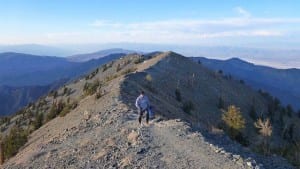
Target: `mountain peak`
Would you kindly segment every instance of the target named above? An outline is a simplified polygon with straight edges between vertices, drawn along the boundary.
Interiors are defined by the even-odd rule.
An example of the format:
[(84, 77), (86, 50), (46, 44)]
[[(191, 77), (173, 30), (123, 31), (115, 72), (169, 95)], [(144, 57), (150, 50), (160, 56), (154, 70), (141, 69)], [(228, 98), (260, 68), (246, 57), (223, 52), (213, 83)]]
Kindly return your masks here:
[(241, 62), (247, 62), (237, 57), (233, 57), (227, 60), (228, 61)]

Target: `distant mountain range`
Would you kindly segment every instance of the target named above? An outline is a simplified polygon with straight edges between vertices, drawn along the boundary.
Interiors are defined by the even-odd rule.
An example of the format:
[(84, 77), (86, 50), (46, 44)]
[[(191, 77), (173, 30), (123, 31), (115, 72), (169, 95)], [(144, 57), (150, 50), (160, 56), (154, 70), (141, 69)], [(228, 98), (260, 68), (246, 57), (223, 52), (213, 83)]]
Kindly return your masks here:
[(51, 84), (55, 81), (62, 79), (69, 79), (77, 77), (86, 73), (92, 70), (96, 67), (104, 63), (121, 57), (125, 55), (120, 53), (118, 54), (112, 54), (101, 58), (79, 63), (70, 61), (66, 58), (57, 57), (49, 56), (40, 56), (18, 53), (2, 53), (0, 56), (0, 85), (17, 86), (47, 85)]
[(21, 45), (0, 45), (0, 53), (10, 52), (21, 53), (25, 53), (35, 55), (42, 55), (61, 56), (66, 56), (70, 54), (76, 52), (69, 49), (62, 48), (50, 46), (34, 44), (23, 44)]
[[(141, 53), (136, 51), (117, 48), (113, 48), (92, 53), (76, 55), (64, 58), (62, 57), (36, 55), (8, 52), (4, 53), (0, 53), (0, 99), (11, 98), (10, 100), (17, 100), (13, 102), (8, 100), (6, 106), (10, 107), (14, 103), (20, 103), (19, 106), (20, 107), (34, 100), (43, 94), (49, 92), (49, 89), (62, 80), (67, 81), (81, 76), (94, 69), (100, 65), (115, 59), (117, 59), (129, 53)], [(208, 59), (203, 57), (195, 57), (194, 60), (198, 61), (200, 60), (202, 64), (213, 70), (221, 70), (226, 74), (230, 74), (237, 79), (242, 79), (249, 85), (255, 88), (264, 90), (279, 98), (285, 105), (290, 104), (296, 109), (300, 109), (300, 87), (300, 69), (279, 69), (263, 66), (258, 66), (253, 64), (236, 58), (225, 60)], [(1, 103), (0, 105), (0, 110), (4, 115), (14, 111), (7, 111), (1, 108)], [(24, 98), (24, 101), (18, 101), (20, 98)], [(13, 91), (17, 91), (18, 94), (14, 93)]]
[(70, 61), (66, 58), (47, 56), (41, 56), (10, 52), (8, 53), (0, 53), (0, 115), (7, 115), (12, 113), (43, 95), (48, 93), (50, 90), (55, 89), (68, 81), (79, 77), (89, 72), (103, 64), (126, 55), (121, 53), (104, 56), (98, 59), (94, 59), (84, 62), (74, 62)]
[(92, 53), (85, 54), (81, 54), (70, 56), (68, 58), (69, 61), (78, 62), (82, 62), (87, 61), (93, 59), (98, 59), (103, 57), (106, 56), (113, 54), (124, 54), (137, 53), (136, 51), (123, 49), (119, 48), (111, 48), (113, 49), (108, 49), (99, 51)]
[(229, 60), (223, 60), (209, 59), (202, 57), (194, 57), (193, 60), (195, 61), (199, 61), (205, 66), (216, 71), (222, 71), (224, 74), (231, 75), (235, 78), (245, 81), (245, 83), (257, 89), (261, 89), (268, 92), (272, 95), (280, 99), (284, 105), (291, 104), (295, 110), (300, 109), (300, 69), (277, 69), (265, 66), (261, 66), (250, 63), (237, 58), (227, 59)]

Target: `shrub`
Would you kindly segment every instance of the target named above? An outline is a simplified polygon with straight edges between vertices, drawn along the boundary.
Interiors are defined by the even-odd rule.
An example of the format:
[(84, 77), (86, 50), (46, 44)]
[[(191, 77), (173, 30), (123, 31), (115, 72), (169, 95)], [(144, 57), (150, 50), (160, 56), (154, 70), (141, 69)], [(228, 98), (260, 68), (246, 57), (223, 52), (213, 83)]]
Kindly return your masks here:
[(85, 80), (87, 80), (91, 79), (96, 76), (99, 71), (99, 68), (96, 69), (85, 77)]
[(4, 124), (7, 125), (9, 124), (11, 119), (8, 117), (2, 117), (0, 121), (0, 125)]
[(63, 95), (66, 95), (68, 93), (68, 89), (69, 88), (65, 87), (64, 86)]
[(63, 117), (64, 116), (70, 112), (70, 111), (75, 109), (78, 105), (78, 102), (76, 101), (72, 101), (74, 102), (70, 102), (66, 104), (65, 105), (59, 114), (59, 116)]
[(119, 64), (117, 64), (116, 70), (118, 73), (121, 69), (121, 65)]
[(184, 102), (182, 107), (183, 111), (187, 113), (187, 114), (191, 114), (191, 112), (194, 108), (194, 106), (192, 102), (191, 101), (188, 101)]
[(47, 115), (47, 121), (49, 121), (54, 118), (64, 109), (65, 105), (66, 104), (61, 101), (57, 102), (59, 103), (53, 103), (48, 114)]
[(236, 139), (236, 138), (241, 132), (241, 130), (245, 128), (245, 120), (242, 115), (239, 108), (233, 105), (230, 105), (227, 110), (228, 111), (222, 111), (224, 112), (222, 116), (222, 120), (225, 122), (226, 126), (226, 130), (229, 135), (232, 139)]
[(67, 104), (59, 114), (60, 117), (62, 117), (69, 113), (71, 110), (71, 105), (68, 104), (68, 106)]
[(35, 130), (39, 128), (43, 125), (44, 115), (43, 113), (37, 113), (35, 119), (34, 123), (33, 121), (34, 128)]
[(28, 132), (21, 128), (16, 126), (15, 126), (10, 130), (9, 134), (5, 137), (4, 137), (2, 141), (4, 145), (3, 144), (4, 151), (4, 155), (5, 159), (7, 159), (15, 155), (23, 145), (27, 142)]
[(118, 77), (119, 75), (118, 74), (114, 74), (114, 75), (107, 76), (105, 79), (105, 82), (108, 82)]
[(101, 91), (98, 91), (95, 96), (95, 99), (98, 99), (102, 97), (103, 95)]
[(267, 138), (271, 136), (272, 132), (272, 126), (269, 119), (267, 119), (264, 121), (261, 119), (259, 119), (254, 123), (255, 127), (259, 129), (259, 133), (264, 137)]
[(147, 74), (145, 78), (147, 82), (151, 83), (152, 81), (152, 76), (149, 74)]
[(99, 81), (100, 80), (95, 80), (94, 82), (90, 83), (86, 82), (83, 88), (83, 91), (85, 95), (92, 95), (96, 92), (98, 87), (101, 85)]
[[(102, 67), (102, 72), (106, 72), (105, 71), (113, 66), (114, 61), (111, 62), (106, 64), (105, 63)], [(98, 72), (97, 71), (97, 73), (98, 73)]]
[(182, 100), (180, 91), (177, 87), (175, 90), (176, 101), (177, 100), (178, 102), (182, 102), (180, 101)]
[(136, 71), (138, 69), (136, 68), (132, 68), (134, 67), (130, 68), (129, 68), (125, 70), (122, 72), (120, 73), (123, 75), (125, 75)]
[(142, 63), (144, 60), (144, 58), (143, 57), (139, 57), (135, 59), (134, 62), (136, 64)]
[(56, 90), (53, 94), (53, 98), (55, 99), (56, 97), (57, 99), (58, 93)]
[(108, 68), (107, 64), (104, 64), (102, 67), (102, 72), (105, 72)]

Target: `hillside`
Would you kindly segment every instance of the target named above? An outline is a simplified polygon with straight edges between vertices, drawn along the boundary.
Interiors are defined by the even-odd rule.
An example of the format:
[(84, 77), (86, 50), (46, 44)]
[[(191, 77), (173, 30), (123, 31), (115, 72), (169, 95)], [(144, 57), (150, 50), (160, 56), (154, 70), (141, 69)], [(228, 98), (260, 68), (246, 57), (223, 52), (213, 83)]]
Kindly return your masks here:
[(227, 60), (219, 60), (197, 57), (192, 59), (196, 60), (194, 61), (199, 61), (205, 66), (216, 71), (222, 70), (224, 74), (228, 75), (232, 75), (234, 78), (243, 80), (247, 84), (257, 89), (261, 89), (268, 92), (274, 96), (280, 99), (284, 105), (291, 104), (295, 110), (300, 110), (300, 69), (277, 69), (269, 67), (263, 66), (255, 65), (251, 63), (235, 58)]
[[(263, 156), (250, 151), (258, 144), (259, 135), (253, 125), (253, 121), (248, 112), (253, 106), (267, 117), (268, 101), (265, 97), (248, 87), (233, 80), (228, 79), (182, 56), (172, 52), (150, 54), (143, 56), (136, 54), (129, 55), (104, 65), (85, 77), (58, 90), (56, 94), (51, 94), (26, 108), (14, 117), (5, 120), (1, 126), (3, 135), (9, 134), (8, 130), (15, 124), (31, 133), (26, 143), (15, 156), (6, 161), (3, 168), (22, 168), (26, 167), (41, 168), (162, 168), (293, 168), (286, 160), (278, 156)], [(242, 132), (243, 138), (249, 142), (247, 148), (242, 146), (225, 135), (223, 129), (219, 128), (222, 112), (218, 107), (219, 98), (223, 99), (225, 106), (233, 104), (241, 108), (242, 114), (246, 120), (246, 127)], [(137, 116), (134, 102), (140, 89), (143, 89), (149, 97), (156, 113), (156, 119), (150, 122), (150, 126), (140, 127), (137, 122)], [(285, 124), (294, 123), (294, 138), (299, 140), (298, 129), (299, 120), (293, 116), (289, 117), (283, 114)], [(274, 130), (274, 139), (272, 135), (272, 143), (277, 146), (276, 142), (284, 143), (278, 131)], [(181, 99), (176, 98), (176, 90), (181, 94)], [(275, 122), (278, 117), (274, 115), (274, 128), (278, 125)], [(187, 110), (186, 103), (192, 106)], [(7, 157), (10, 152), (6, 152)]]
[(28, 104), (37, 100), (42, 96), (48, 94), (51, 90), (55, 90), (68, 81), (63, 79), (62, 80), (54, 82), (51, 84), (43, 86), (28, 86), (18, 87), (4, 86), (0, 86), (0, 116), (8, 116), (15, 112), (24, 107)]

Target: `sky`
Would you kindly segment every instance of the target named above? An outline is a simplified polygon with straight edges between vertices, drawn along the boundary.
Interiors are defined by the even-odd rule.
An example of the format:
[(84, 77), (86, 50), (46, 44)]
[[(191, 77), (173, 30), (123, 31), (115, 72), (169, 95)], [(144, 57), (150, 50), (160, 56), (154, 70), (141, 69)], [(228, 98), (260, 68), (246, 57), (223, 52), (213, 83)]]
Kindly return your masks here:
[(142, 43), (165, 44), (217, 46), (237, 46), (250, 47), (275, 48), (300, 49), (300, 1), (296, 0), (208, 0), (191, 0), (187, 1), (163, 0), (47, 0), (0, 0), (0, 44), (4, 45), (9, 44), (49, 44), (53, 45), (66, 44), (116, 43)]

